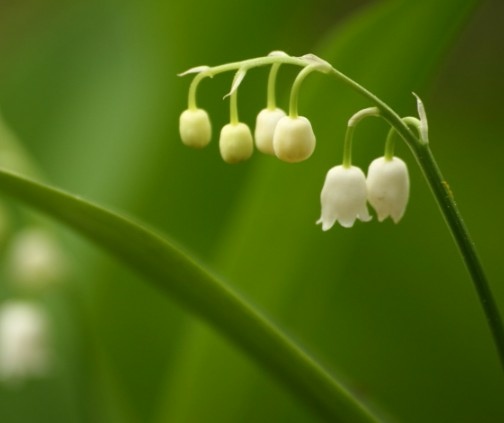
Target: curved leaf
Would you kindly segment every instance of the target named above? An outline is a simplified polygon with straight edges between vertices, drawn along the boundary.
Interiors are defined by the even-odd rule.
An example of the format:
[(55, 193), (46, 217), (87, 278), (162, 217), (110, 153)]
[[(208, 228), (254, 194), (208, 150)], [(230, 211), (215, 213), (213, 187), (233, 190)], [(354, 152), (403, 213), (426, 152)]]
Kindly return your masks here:
[(145, 228), (127, 219), (98, 206), (66, 193), (6, 171), (0, 171), (0, 190), (37, 208), (72, 227), (106, 249), (132, 268), (148, 277), (161, 291), (176, 299), (192, 312), (206, 319), (270, 371), (289, 388), (310, 404), (322, 415), (332, 420), (351, 422), (368, 422), (377, 421), (367, 409), (359, 403), (315, 362), (255, 309), (172, 244)]

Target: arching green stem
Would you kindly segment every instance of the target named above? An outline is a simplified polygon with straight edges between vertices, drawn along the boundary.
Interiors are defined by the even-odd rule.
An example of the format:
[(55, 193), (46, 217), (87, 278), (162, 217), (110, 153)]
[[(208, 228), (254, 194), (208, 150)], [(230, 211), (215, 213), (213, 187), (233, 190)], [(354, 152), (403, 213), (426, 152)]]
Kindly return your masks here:
[(188, 95), (188, 109), (191, 110), (196, 110), (197, 108), (196, 93), (198, 85), (202, 78), (199, 74), (197, 76), (193, 78), (190, 85)]
[(274, 63), (271, 67), (269, 74), (268, 80), (267, 93), (267, 107), (270, 111), (276, 109), (276, 80), (277, 76), (281, 63)]
[(298, 101), (300, 89), (302, 83), (308, 74), (318, 69), (316, 65), (308, 65), (301, 70), (298, 74), (292, 86), (291, 90), (289, 106), (289, 117), (294, 118), (298, 118)]
[[(395, 137), (396, 131), (394, 127), (391, 127), (387, 135), (385, 146), (385, 152), (384, 154), (385, 160), (389, 161), (393, 159), (395, 146)], [(421, 127), (421, 123), (419, 119), (414, 117), (405, 117), (401, 119), (405, 124), (413, 127), (417, 129), (420, 135)]]
[(356, 113), (349, 119), (345, 136), (343, 158), (343, 167), (347, 168), (351, 167), (352, 162), (351, 158), (352, 150), (353, 133), (358, 123), (367, 117), (374, 116), (380, 116), (380, 110), (376, 107), (369, 107), (371, 108), (362, 109)]
[(230, 123), (234, 125), (238, 124), (239, 122), (238, 110), (237, 99), (238, 90), (235, 90), (231, 93), (230, 98)]

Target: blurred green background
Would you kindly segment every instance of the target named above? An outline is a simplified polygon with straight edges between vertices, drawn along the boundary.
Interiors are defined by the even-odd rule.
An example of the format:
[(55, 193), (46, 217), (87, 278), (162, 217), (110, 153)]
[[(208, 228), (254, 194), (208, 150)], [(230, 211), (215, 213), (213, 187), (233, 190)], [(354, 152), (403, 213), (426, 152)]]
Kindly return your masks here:
[[(314, 223), (320, 214), (319, 194), (327, 170), (340, 162), (346, 121), (356, 110), (369, 105), (343, 85), (318, 74), (308, 77), (300, 96), (300, 113), (310, 118), (318, 139), (317, 150), (309, 161), (292, 166), (256, 152), (249, 162), (234, 166), (224, 164), (217, 153), (218, 131), (228, 120), (228, 103), (221, 98), (229, 89), (231, 74), (202, 82), (198, 94), (199, 104), (210, 112), (214, 128), (214, 142), (204, 151), (187, 150), (178, 139), (178, 116), (186, 106), (189, 80), (175, 75), (191, 66), (212, 65), (259, 56), (278, 49), (297, 55), (316, 53), (381, 97), (402, 115), (416, 114), (412, 90), (421, 96), (427, 108), (432, 148), (473, 235), (499, 305), (504, 310), (504, 273), (501, 240), (504, 229), (502, 191), (504, 58), (502, 54), (504, 3), (499, 0), (354, 1), (218, 0), (211, 2), (140, 0), (21, 0), (0, 2), (0, 106), (5, 119), (54, 185), (141, 220), (163, 233), (210, 268), (278, 324), (363, 399), (381, 409), (394, 422), (504, 422), (504, 380), (488, 330), (467, 272), (412, 155), (400, 144), (396, 153), (409, 164), (412, 183), (410, 205), (402, 222), (356, 224), (350, 231), (337, 226), (325, 234)], [(99, 249), (56, 224), (73, 269), (64, 286), (44, 298), (55, 330), (55, 368), (50, 378), (30, 380), (18, 387), (0, 386), (0, 422), (316, 422), (316, 416), (232, 344)], [(382, 152), (387, 128), (381, 121), (365, 121), (355, 133), (354, 162), (364, 168)], [(265, 102), (267, 70), (251, 71), (239, 90), (240, 118), (251, 125)], [(279, 97), (284, 108), (295, 69), (285, 67), (280, 70)]]

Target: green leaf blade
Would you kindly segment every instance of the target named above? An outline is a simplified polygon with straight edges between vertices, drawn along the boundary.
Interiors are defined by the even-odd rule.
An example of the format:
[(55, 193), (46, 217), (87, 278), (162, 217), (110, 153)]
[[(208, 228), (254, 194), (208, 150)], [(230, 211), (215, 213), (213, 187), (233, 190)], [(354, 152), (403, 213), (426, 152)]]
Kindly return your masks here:
[(63, 192), (6, 171), (0, 171), (0, 190), (13, 197), (41, 210), (78, 231), (107, 250), (133, 269), (148, 277), (159, 289), (181, 303), (193, 313), (205, 319), (272, 373), (289, 388), (329, 421), (362, 422), (379, 421), (332, 378), (313, 360), (251, 306), (212, 276), (208, 272), (171, 244), (147, 229), (105, 209)]

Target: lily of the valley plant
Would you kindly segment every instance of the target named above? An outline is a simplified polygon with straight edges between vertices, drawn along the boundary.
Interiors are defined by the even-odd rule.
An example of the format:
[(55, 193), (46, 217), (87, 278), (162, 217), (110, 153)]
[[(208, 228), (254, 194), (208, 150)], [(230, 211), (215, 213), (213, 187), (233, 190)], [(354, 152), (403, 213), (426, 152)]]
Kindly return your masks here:
[[(380, 222), (389, 217), (396, 223), (403, 217), (409, 197), (409, 177), (406, 163), (394, 155), (394, 138), (398, 135), (408, 146), (417, 160), (435, 197), (470, 273), (491, 330), (501, 363), (504, 368), (504, 330), (500, 315), (472, 241), (461, 217), (450, 190), (430, 150), (428, 135), (428, 124), (423, 103), (416, 94), (418, 117), (401, 117), (382, 100), (320, 58), (312, 54), (296, 57), (290, 56), (283, 52), (275, 51), (266, 56), (212, 67), (200, 66), (188, 70), (180, 75), (195, 74), (189, 89), (188, 108), (180, 116), (180, 133), (183, 143), (193, 148), (202, 148), (209, 144), (212, 130), (209, 115), (205, 110), (198, 108), (196, 96), (198, 85), (205, 78), (231, 71), (235, 72), (230, 91), (225, 97), (230, 97), (230, 121), (221, 130), (219, 142), (220, 154), (225, 162), (236, 163), (249, 159), (253, 152), (254, 143), (259, 152), (275, 156), (284, 162), (295, 163), (308, 159), (314, 152), (316, 145), (316, 136), (309, 119), (298, 114), (298, 100), (300, 88), (307, 75), (316, 71), (333, 77), (347, 85), (369, 100), (372, 106), (359, 111), (349, 119), (344, 142), (342, 163), (333, 167), (327, 172), (321, 195), (321, 216), (318, 220), (324, 231), (330, 229), (337, 220), (342, 227), (352, 227), (356, 220), (366, 222), (372, 219), (368, 209), (368, 203), (373, 207)], [(360, 121), (369, 116), (381, 117), (390, 125), (383, 156), (371, 161), (366, 176), (360, 168), (352, 164), (351, 151), (354, 130)], [(238, 119), (238, 89), (249, 70), (260, 66), (271, 66), (267, 86), (267, 103), (265, 108), (258, 113), (253, 136), (249, 126)], [(283, 64), (293, 65), (302, 68), (292, 84), (288, 114), (276, 106), (275, 87), (279, 67)]]

